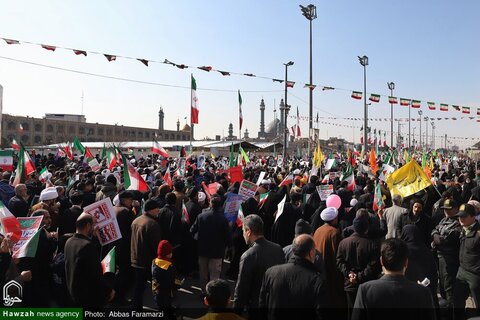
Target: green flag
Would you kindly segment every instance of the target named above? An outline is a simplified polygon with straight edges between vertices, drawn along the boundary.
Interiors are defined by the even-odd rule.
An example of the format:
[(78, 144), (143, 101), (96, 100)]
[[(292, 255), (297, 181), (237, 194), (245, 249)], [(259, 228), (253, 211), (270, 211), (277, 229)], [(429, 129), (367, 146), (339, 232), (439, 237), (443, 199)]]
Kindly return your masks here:
[(422, 168), (426, 168), (424, 167), (427, 166), (426, 154), (424, 150), (423, 152), (422, 157)]
[(231, 168), (237, 166), (237, 161), (235, 160), (237, 160), (234, 153), (234, 149), (233, 142), (232, 142), (230, 150), (230, 160), (229, 167)]
[(107, 150), (104, 142), (103, 147), (101, 153), (101, 159), (105, 159), (107, 155)]
[(108, 272), (115, 273), (115, 247), (113, 247), (107, 254), (101, 262), (102, 269), (103, 273), (104, 274)]
[(239, 149), (239, 150), (246, 164), (248, 164), (250, 161), (248, 156), (241, 146), (240, 144)]
[(81, 154), (85, 154), (85, 148), (77, 137), (75, 135), (73, 143), (74, 148), (78, 150)]

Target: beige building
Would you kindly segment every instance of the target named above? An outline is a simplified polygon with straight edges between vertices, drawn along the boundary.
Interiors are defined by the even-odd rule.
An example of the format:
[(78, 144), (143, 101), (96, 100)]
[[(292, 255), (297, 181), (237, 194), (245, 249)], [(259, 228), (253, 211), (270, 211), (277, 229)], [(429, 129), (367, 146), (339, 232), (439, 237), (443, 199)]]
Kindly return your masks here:
[(154, 138), (161, 141), (190, 141), (190, 127), (187, 125), (180, 131), (180, 122), (177, 120), (177, 130), (164, 130), (164, 111), (160, 107), (159, 114), (159, 129), (133, 127), (118, 125), (114, 125), (94, 123), (87, 123), (84, 115), (62, 114), (47, 114), (42, 118), (36, 118), (25, 116), (16, 116), (4, 114), (1, 121), (1, 145), (8, 148), (14, 138), (17, 142), (21, 142), (26, 146), (36, 146), (52, 144), (68, 141), (72, 141), (75, 135), (83, 142), (144, 141), (152, 141)]

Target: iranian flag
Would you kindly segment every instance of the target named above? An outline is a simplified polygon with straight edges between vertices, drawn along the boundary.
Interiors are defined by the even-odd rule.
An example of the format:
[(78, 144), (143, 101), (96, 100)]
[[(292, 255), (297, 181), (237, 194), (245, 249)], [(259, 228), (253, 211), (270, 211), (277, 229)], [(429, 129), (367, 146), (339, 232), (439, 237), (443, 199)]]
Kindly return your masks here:
[(190, 221), (189, 214), (185, 205), (184, 201), (182, 199), (182, 221), (183, 221), (190, 225)]
[(330, 179), (330, 175), (328, 174), (326, 174), (322, 180), (321, 183), (324, 184), (328, 184), (328, 183)]
[(358, 100), (362, 99), (362, 92), (354, 91), (353, 91), (351, 96), (353, 99), (357, 99)]
[(299, 137), (301, 136), (300, 123), (300, 119), (298, 105), (297, 108), (297, 120), (296, 129), (297, 133), (296, 131), (296, 136)]
[(0, 201), (0, 219), (2, 234), (5, 235), (10, 234), (11, 239), (15, 244), (21, 237), (22, 233), (19, 221), (17, 219), (4, 205), (2, 201)]
[(334, 154), (330, 154), (325, 165), (325, 170), (330, 170), (335, 167), (336, 163), (335, 164), (335, 159), (333, 155)]
[(126, 190), (136, 190), (144, 192), (148, 190), (148, 186), (146, 182), (136, 170), (130, 162), (126, 158), (122, 153), (123, 170), (124, 180), (124, 185)]
[(346, 172), (344, 172), (340, 178), (341, 181), (347, 181), (348, 185), (347, 186), (347, 190), (353, 191), (354, 190), (356, 185), (355, 182), (353, 170), (352, 166), (349, 164), (348, 163)]
[(243, 122), (242, 105), (242, 98), (239, 90), (238, 89), (238, 94), (239, 110), (239, 130), (243, 129), (242, 128)]
[(108, 169), (111, 171), (115, 166), (117, 162), (116, 155), (114, 151), (115, 150), (109, 149), (108, 148), (106, 158), (107, 156), (107, 161)]
[(18, 151), (20, 150), (20, 146), (14, 138), (12, 141), (12, 147), (13, 149)]
[(400, 98), (400, 105), (403, 106), (408, 106), (410, 105), (410, 101), (412, 100), (408, 99)]
[(197, 88), (196, 81), (192, 73), (191, 78), (191, 123), (194, 124), (198, 124), (199, 118), (199, 107), (198, 100), (196, 92)]
[(20, 146), (19, 157), (17, 165), (15, 178), (12, 185), (15, 186), (21, 183), (24, 183), (27, 176), (34, 172), (36, 170), (35, 166), (28, 153), (24, 148), (22, 144)]
[(397, 97), (391, 96), (389, 96), (389, 103), (392, 104), (398, 104), (398, 102)]
[(68, 159), (73, 160), (73, 155), (70, 147), (70, 143), (69, 140), (64, 148), (63, 146), (63, 149), (65, 153), (68, 158)]
[(73, 143), (73, 147), (77, 150), (82, 154), (85, 154), (85, 148), (78, 138), (75, 135)]
[(373, 209), (375, 211), (381, 209), (382, 209), (386, 206), (385, 205), (383, 201), (380, 185), (381, 184), (377, 182), (375, 188), (374, 196)]
[(477, 108), (477, 115), (480, 115), (480, 108)]
[(239, 210), (237, 216), (236, 223), (238, 228), (241, 228), (243, 224), (244, 215), (242, 207), (242, 205), (240, 205)]
[(427, 102), (427, 103), (429, 110), (436, 110), (435, 102)]
[(17, 250), (13, 252), (12, 257), (12, 258), (35, 257), (37, 251), (40, 235), (40, 233), (45, 229), (41, 228), (36, 230), (35, 234), (29, 239)]
[(421, 106), (421, 101), (419, 100), (412, 100), (412, 102), (411, 107), (414, 108), (420, 108)]
[(107, 254), (103, 259), (101, 262), (102, 270), (103, 274), (108, 273), (106, 272), (115, 273), (115, 267), (116, 247), (114, 246)]
[(163, 178), (164, 182), (169, 185), (170, 189), (172, 189), (173, 185), (173, 184), (170, 173), (170, 166), (168, 166)]
[(293, 182), (294, 177), (292, 173), (289, 173), (283, 180), (279, 185), (279, 187), (283, 187), (281, 186), (292, 184)]
[(440, 104), (440, 110), (443, 111), (448, 111), (448, 104)]
[(13, 151), (9, 150), (4, 150), (6, 151), (0, 151), (0, 168), (1, 168), (5, 171), (13, 171)]
[(43, 183), (44, 183), (50, 178), (51, 174), (52, 173), (48, 172), (47, 168), (45, 167), (40, 171), (39, 176), (39, 180)]
[(462, 113), (466, 114), (470, 114), (470, 107), (462, 107)]
[(168, 153), (166, 151), (158, 142), (159, 141), (154, 141), (153, 143), (152, 152), (160, 155), (165, 158), (169, 158), (170, 157)]
[(93, 171), (96, 171), (102, 168), (98, 161), (93, 155), (87, 146), (86, 148), (85, 146), (85, 152), (84, 159)]
[(369, 98), (370, 101), (378, 103), (380, 100), (380, 95), (376, 94), (371, 94)]
[(267, 193), (260, 194), (259, 199), (258, 208), (261, 208), (265, 203), (268, 198), (269, 194), (269, 192), (265, 192)]

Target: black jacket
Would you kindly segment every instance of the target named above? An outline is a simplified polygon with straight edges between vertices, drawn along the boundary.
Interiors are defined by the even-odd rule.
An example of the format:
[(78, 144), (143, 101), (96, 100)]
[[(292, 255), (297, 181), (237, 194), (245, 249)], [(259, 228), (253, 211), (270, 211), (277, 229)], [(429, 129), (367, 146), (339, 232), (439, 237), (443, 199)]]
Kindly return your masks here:
[(259, 308), (268, 308), (268, 319), (275, 319), (284, 318), (285, 309), (296, 309), (295, 313), (300, 312), (301, 316), (297, 313), (295, 318), (302, 319), (313, 319), (320, 318), (320, 314), (321, 308), (327, 306), (325, 305), (327, 290), (323, 278), (314, 265), (309, 261), (303, 258), (296, 256), (292, 256), (288, 263), (271, 267), (266, 271), (261, 288), (259, 300)]
[(192, 234), (197, 241), (198, 247), (198, 256), (210, 258), (223, 258), (226, 248), (230, 243), (230, 234), (227, 219), (224, 217), (222, 209), (220, 209), (215, 211), (210, 208), (203, 211), (197, 218), (190, 230)]
[(295, 235), (295, 226), (297, 221), (301, 218), (302, 214), (301, 208), (294, 208), (291, 202), (287, 202), (284, 207), (283, 212), (274, 223), (272, 227), (271, 236), (271, 241), (272, 241), (278, 244), (282, 247), (289, 245), (291, 245)]
[(59, 212), (58, 221), (58, 233), (59, 237), (67, 233), (75, 233), (76, 229), (76, 221), (77, 219), (83, 211), (83, 209), (79, 206), (75, 205), (71, 207), (60, 213)]
[(189, 217), (190, 221), (190, 225), (192, 225), (195, 221), (198, 216), (202, 211), (202, 207), (200, 205), (197, 200), (194, 200), (190, 199), (189, 201), (185, 203), (185, 206), (187, 210)]
[(76, 233), (66, 242), (64, 251), (65, 253), (65, 259), (66, 281), (68, 290), (76, 306), (90, 309), (103, 307), (107, 301), (111, 290), (103, 277), (99, 253), (90, 239), (80, 234)]
[(434, 229), (433, 228), (432, 234), (433, 240), (439, 242), (435, 244), (438, 255), (451, 257), (456, 260), (458, 259), (460, 242), (460, 236), (462, 229), (456, 217), (444, 217)]
[[(359, 284), (372, 280), (377, 279), (381, 271), (379, 259), (380, 252), (378, 246), (374, 241), (362, 236), (357, 233), (354, 233), (349, 237), (342, 240), (339, 245), (337, 253), (337, 267), (344, 277), (344, 287), (345, 291), (355, 291), (358, 287)], [(357, 284), (350, 284), (348, 275), (350, 271), (356, 273), (358, 281)]]
[(431, 233), (433, 229), (433, 225), (430, 217), (423, 212), (419, 216), (415, 217), (412, 212), (407, 212), (409, 213), (402, 214), (395, 224), (396, 233), (397, 235), (401, 234), (402, 230), (404, 226), (409, 224), (413, 224), (419, 228), (420, 233), (424, 242), (429, 247), (431, 243)]
[[(395, 318), (408, 319), (435, 319), (436, 317), (432, 297), (428, 289), (407, 279), (402, 275), (386, 275), (377, 280), (370, 281), (361, 285), (358, 290), (352, 315), (352, 320), (371, 319), (379, 319), (384, 318), (390, 311)], [(387, 309), (393, 309), (388, 312)]]
[(284, 253), (281, 247), (277, 244), (269, 241), (263, 237), (256, 240), (250, 248), (241, 256), (238, 279), (236, 285), (234, 295), (234, 308), (241, 311), (246, 306), (253, 308), (259, 307), (258, 306), (260, 290), (262, 283), (263, 277), (267, 269), (275, 265), (282, 264), (285, 262)]
[(480, 274), (480, 226), (478, 222), (475, 222), (468, 234), (465, 234), (465, 231), (462, 231), (460, 242), (460, 252), (459, 256), (460, 260), (460, 267), (469, 272), (476, 274)]
[(23, 199), (18, 197), (19, 196), (13, 196), (8, 203), (8, 208), (12, 214), (18, 218), (19, 217), (27, 217), (30, 208), (28, 202)]

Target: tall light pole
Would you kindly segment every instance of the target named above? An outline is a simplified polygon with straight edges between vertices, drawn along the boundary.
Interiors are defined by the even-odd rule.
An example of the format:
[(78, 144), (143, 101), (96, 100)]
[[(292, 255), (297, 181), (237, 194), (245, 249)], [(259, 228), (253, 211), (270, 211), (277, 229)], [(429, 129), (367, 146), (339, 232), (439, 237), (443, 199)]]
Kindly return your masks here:
[[(304, 15), (308, 21), (309, 19), (309, 29), (310, 33), (309, 44), (310, 52), (309, 81), (309, 85), (313, 85), (312, 61), (312, 21), (317, 18), (316, 6), (310, 3), (307, 7), (300, 5), (301, 10), (303, 17)], [(310, 157), (310, 143), (311, 134), (313, 126), (313, 88), (310, 88), (309, 97), (309, 122), (308, 145), (308, 151), (307, 153)]]
[(424, 142), (425, 148), (428, 153), (428, 125), (429, 117), (425, 117), (424, 120), (426, 124), (426, 136)]
[[(390, 144), (393, 149), (394, 144), (393, 143), (393, 135), (394, 137), (393, 130), (393, 119), (394, 121), (393, 114), (393, 103), (391, 103), (391, 144)], [(395, 83), (393, 82), (387, 82), (388, 88), (390, 89), (391, 93), (391, 97), (393, 97), (393, 91), (395, 88)]]
[(411, 101), (408, 106), (408, 124), (409, 128), (408, 141), (408, 148), (410, 153), (411, 151)]
[[(412, 133), (413, 137), (413, 142), (414, 148), (415, 150), (415, 143), (416, 145), (415, 136), (415, 131), (416, 127), (413, 127), (413, 135)], [(411, 149), (410, 152), (412, 151)]]
[(419, 143), (420, 149), (422, 149), (423, 151), (422, 144), (422, 115), (423, 113), (420, 109), (418, 112), (420, 122), (420, 126), (419, 131), (420, 132), (419, 137)]
[(288, 84), (287, 86), (288, 78), (288, 67), (293, 65), (295, 63), (292, 61), (287, 62), (289, 63), (284, 63), (285, 67), (285, 99), (284, 97), (285, 102), (284, 123), (284, 137), (283, 156), (283, 160), (285, 163), (286, 159), (287, 142), (288, 136), (288, 128), (287, 124), (288, 114), (289, 107), (287, 101), (287, 92)]
[(436, 126), (435, 128), (435, 124), (432, 120), (431, 124), (432, 126), (432, 148), (435, 149), (435, 132)]
[(360, 63), (364, 68), (364, 151), (366, 155), (367, 149), (367, 143), (368, 113), (368, 108), (366, 100), (366, 67), (368, 64), (368, 57), (364, 55), (363, 57), (358, 56), (359, 61)]

